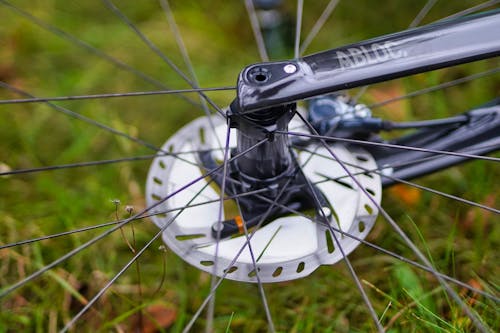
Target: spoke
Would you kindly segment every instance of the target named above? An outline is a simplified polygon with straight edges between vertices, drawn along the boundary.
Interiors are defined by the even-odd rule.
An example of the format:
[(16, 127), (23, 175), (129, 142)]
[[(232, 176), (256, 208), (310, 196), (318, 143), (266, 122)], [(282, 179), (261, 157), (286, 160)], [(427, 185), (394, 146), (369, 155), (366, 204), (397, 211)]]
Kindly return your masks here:
[[(270, 309), (265, 292), (263, 284), (260, 278), (260, 274), (256, 264), (256, 261), (254, 253), (253, 248), (250, 241), (249, 234), (246, 224), (247, 223), (243, 223), (244, 234), (246, 238), (248, 245), (250, 255), (252, 262), (253, 268), (255, 272), (255, 276), (257, 280), (259, 292), (261, 297), (261, 301), (265, 311), (266, 317), (268, 324), (269, 331), (273, 333), (275, 329)], [(238, 210), (241, 217), (243, 216), (239, 202), (240, 201), (236, 201)]]
[[(224, 154), (222, 173), (222, 178), (220, 194), (220, 199), (217, 223), (217, 230), (215, 250), (215, 262), (213, 266), (211, 281), (211, 285), (210, 289), (213, 289), (217, 281), (218, 258), (223, 218), (224, 210), (224, 198), (226, 190), (226, 183), (228, 168), (228, 159), (230, 148), (229, 146), (231, 129), (228, 122), (227, 127)], [(213, 322), (215, 307), (215, 295), (211, 299), (207, 311), (207, 323), (205, 329), (206, 333), (211, 333), (213, 329)]]
[(301, 28), (302, 24), (303, 4), (304, 0), (297, 0), (297, 7), (296, 24), (294, 54), (294, 59), (298, 59), (300, 55), (300, 44)]
[(180, 94), (191, 93), (196, 93), (202, 91), (206, 92), (215, 91), (222, 91), (235, 90), (237, 87), (216, 87), (214, 88), (198, 88), (188, 89), (168, 90), (146, 91), (135, 92), (117, 93), (94, 94), (88, 95), (63, 96), (53, 97), (45, 97), (18, 99), (0, 100), (0, 104), (9, 104), (32, 103), (37, 102), (60, 101), (86, 100), (91, 99), (98, 99), (122, 97), (133, 97), (140, 96), (161, 95)]
[(193, 150), (178, 152), (160, 152), (156, 154), (152, 155), (146, 155), (114, 159), (93, 161), (71, 163), (67, 164), (48, 166), (13, 170), (2, 172), (0, 172), (0, 176), (6, 176), (10, 175), (32, 173), (65, 169), (72, 168), (93, 166), (126, 162), (149, 160), (153, 159), (157, 157), (167, 156), (171, 156), (183, 161), (187, 163), (194, 163), (180, 157), (182, 155), (193, 154), (210, 151), (221, 150), (217, 148), (213, 148), (211, 149), (207, 149)]
[(245, 0), (245, 5), (251, 25), (259, 53), (261, 60), (266, 63), (269, 59), (266, 48), (259, 21), (255, 7), (252, 0)]
[[(187, 83), (193, 88), (197, 88), (195, 83), (189, 78), (173, 63), (171, 59), (166, 56), (153, 42), (142, 33), (134, 23), (109, 0), (102, 0), (107, 7), (121, 20), (134, 31), (135, 34), (156, 54), (172, 69)], [(208, 102), (219, 114), (225, 118), (226, 116), (222, 110), (205, 94), (201, 90), (197, 93)]]
[(148, 155), (132, 157), (115, 159), (94, 161), (82, 162), (73, 163), (69, 164), (57, 165), (41, 167), (22, 169), (8, 171), (4, 172), (0, 172), (0, 176), (4, 176), (11, 175), (32, 173), (49, 171), (65, 169), (72, 168), (93, 166), (111, 164), (126, 162), (137, 161), (150, 160), (156, 157), (161, 156), (167, 156), (167, 154), (157, 155)]
[[(392, 218), (380, 205), (366, 190), (354, 176), (346, 166), (337, 156), (328, 145), (325, 140), (321, 139), (320, 142), (356, 184), (357, 186), (379, 211), (383, 215), (385, 219), (394, 230), (424, 265), (430, 268), (432, 273), (436, 278), (447, 293), (461, 308), (463, 312), (467, 315), (481, 332), (488, 332), (481, 321), (462, 300), (458, 294), (449, 286), (443, 278), (441, 278), (432, 264), (427, 258), (416, 246)], [(304, 118), (299, 113), (299, 116), (306, 125), (311, 131), (315, 132), (314, 127)]]
[(336, 7), (341, 0), (331, 0), (327, 5), (318, 19), (306, 37), (302, 44), (300, 48), (300, 55), (303, 55), (311, 43), (318, 34), (321, 29), (329, 18)]
[(433, 86), (429, 87), (419, 90), (411, 92), (407, 94), (388, 99), (384, 101), (374, 103), (366, 107), (374, 109), (400, 100), (415, 97), (424, 94), (444, 89), (464, 83), (500, 72), (500, 66), (492, 69), (460, 78), (455, 80), (450, 81)]
[(500, 0), (491, 0), (469, 8), (465, 10), (458, 12), (454, 14), (441, 19), (438, 21), (447, 20), (463, 16), (470, 14), (475, 12), (495, 5), (500, 3)]
[(187, 49), (183, 40), (174, 16), (170, 7), (168, 0), (160, 0), (160, 4), (163, 9), (168, 23), (173, 33), (180, 51), (183, 59), (186, 65), (191, 76), (192, 81), (198, 85), (198, 81), (195, 73), (194, 68), (190, 59)]
[[(97, 121), (77, 113), (68, 109), (52, 103), (50, 102), (42, 102), (57, 111), (79, 120), (80, 120), (104, 130), (115, 135), (123, 137), (133, 142), (135, 142), (143, 146), (156, 151), (160, 151), (160, 149), (152, 144), (132, 136), (108, 126), (101, 123)], [(18, 88), (12, 86), (4, 82), (0, 81), (0, 87), (8, 89), (16, 93), (26, 96), (30, 98), (34, 98), (34, 96)]]
[[(0, 250), (33, 243), (45, 240), (52, 239), (64, 236), (75, 234), (82, 232), (89, 231), (109, 226), (118, 224), (123, 222), (125, 220), (120, 220), (118, 221), (113, 221), (85, 227), (58, 233), (39, 237), (6, 244), (0, 246)], [(147, 216), (135, 218), (137, 219), (141, 219)]]
[[(124, 70), (129, 72), (147, 82), (161, 89), (168, 89), (170, 88), (161, 82), (142, 72), (119, 60), (98, 49), (86, 42), (77, 38), (70, 34), (54, 26), (47, 23), (40, 19), (17, 7), (5, 0), (0, 0), (0, 3), (24, 17), (41, 28), (59, 37), (64, 39), (72, 44), (84, 49)], [(193, 105), (197, 106), (200, 105), (190, 98), (182, 95), (178, 95), (182, 98)]]
[(353, 143), (362, 145), (383, 147), (397, 149), (416, 151), (435, 154), (448, 155), (462, 157), (472, 159), (483, 160), (495, 162), (500, 162), (500, 158), (470, 154), (450, 151), (446, 151), (431, 149), (417, 147), (407, 146), (385, 143), (374, 142), (352, 139), (336, 137), (311, 134), (295, 132), (289, 132), (276, 130), (275, 133), (285, 135), (289, 135), (302, 137), (306, 137), (315, 139), (327, 141), (335, 141)]
[(418, 26), (422, 21), (423, 19), (432, 8), (437, 2), (439, 0), (428, 0), (427, 2), (417, 15), (414, 20), (410, 23), (409, 28), (413, 28)]

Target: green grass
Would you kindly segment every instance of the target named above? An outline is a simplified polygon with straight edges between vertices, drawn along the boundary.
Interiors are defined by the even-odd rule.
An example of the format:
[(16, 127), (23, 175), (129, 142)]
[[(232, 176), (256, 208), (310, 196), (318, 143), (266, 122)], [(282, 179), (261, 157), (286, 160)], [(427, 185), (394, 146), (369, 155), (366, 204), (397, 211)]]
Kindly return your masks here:
[[(144, 187), (149, 161), (142, 161), (4, 177), (0, 177), (0, 243), (8, 243), (115, 220), (115, 199), (119, 199), (118, 218), (128, 217), (125, 206), (132, 205), (137, 213), (144, 207)], [(414, 193), (406, 187), (387, 191), (383, 199), (384, 207), (441, 271), (489, 292), (498, 293), (498, 264), (499, 232), (497, 216), (427, 193)], [(51, 33), (45, 31), (6, 7), (0, 7), (0, 79), (37, 96), (56, 96), (159, 89)], [(77, 324), (77, 331), (130, 331), (141, 311), (146, 318), (155, 306), (173, 315), (165, 330), (179, 333), (203, 301), (210, 288), (210, 276), (189, 266), (169, 250), (163, 251), (158, 240), (140, 259), (140, 275), (134, 265)], [(62, 114), (43, 103), (1, 106), (0, 139), (0, 161), (2, 168), (18, 169), (150, 154), (150, 150)], [(51, 332), (61, 328), (133, 255), (120, 233), (115, 233), (0, 301), (0, 331)], [(366, 247), (360, 247), (350, 257), (377, 312), (391, 332), (473, 332), (470, 321), (444, 293), (431, 275)], [(266, 285), (265, 289), (276, 328), (281, 332), (367, 332), (375, 329), (344, 264), (340, 263), (331, 267), (321, 267), (309, 277), (295, 281)], [(172, 4), (201, 85), (207, 87), (234, 85), (239, 71), (248, 64), (259, 60), (243, 6), (238, 2), (207, 1), (201, 2), (176, 1)], [(186, 84), (98, 1), (72, 2), (47, 0), (42, 2), (16, 1), (16, 5), (129, 64), (173, 88), (187, 88)], [(175, 95), (66, 102), (56, 104), (159, 146), (181, 126), (203, 113)], [(371, 1), (343, 1), (309, 50), (314, 52), (405, 28), (424, 3), (388, 1), (375, 10)], [(459, 113), (493, 98), (500, 89), (499, 75), (375, 110), (390, 119), (420, 119)], [(226, 280), (217, 294), (215, 326), (217, 332), (266, 332), (266, 322), (257, 287)], [(8, 249), (0, 250), (0, 288), (6, 287), (99, 234), (101, 229)], [(498, 208), (498, 170), (494, 163), (482, 161), (451, 169), (425, 178), (420, 183)], [(185, 71), (185, 66), (157, 2), (116, 2), (166, 54)], [(498, 58), (373, 86), (363, 98), (366, 104), (400, 92), (406, 92), (498, 66)], [(413, 255), (383, 220), (379, 220), (368, 240), (413, 259)], [(455, 288), (494, 331), (500, 328), (497, 306), (489, 300)], [(139, 248), (158, 231), (150, 221), (143, 220), (123, 229), (127, 239)], [(466, 2), (440, 1), (428, 15), (426, 23), (467, 7)], [(308, 31), (327, 2), (309, 1), (305, 12), (304, 31)], [(234, 97), (231, 92), (209, 93), (219, 105), (227, 105)], [(1, 89), (0, 98), (19, 98), (17, 94)], [(205, 320), (201, 317), (192, 332), (202, 331)], [(401, 192), (414, 199), (401, 200)], [(287, 4), (290, 14), (295, 10), (293, 4)]]

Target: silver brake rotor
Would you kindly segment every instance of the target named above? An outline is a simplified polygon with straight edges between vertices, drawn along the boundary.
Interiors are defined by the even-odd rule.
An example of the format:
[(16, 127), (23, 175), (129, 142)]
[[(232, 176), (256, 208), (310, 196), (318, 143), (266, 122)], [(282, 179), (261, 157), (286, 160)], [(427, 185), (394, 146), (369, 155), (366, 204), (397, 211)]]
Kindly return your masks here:
[[(162, 146), (164, 152), (175, 152), (178, 156), (164, 156), (156, 158), (151, 165), (147, 180), (146, 194), (148, 206), (156, 204), (169, 195), (169, 199), (155, 207), (152, 220), (160, 228), (167, 226), (162, 236), (169, 248), (190, 264), (202, 270), (230, 279), (248, 282), (257, 282), (257, 274), (262, 282), (275, 282), (296, 279), (308, 275), (321, 265), (334, 264), (344, 258), (337, 245), (336, 238), (346, 255), (353, 251), (360, 243), (357, 239), (364, 239), (374, 224), (378, 211), (376, 206), (346, 173), (342, 166), (333, 159), (329, 151), (321, 146), (313, 147), (309, 146), (308, 151), (297, 151), (298, 160), (306, 177), (320, 189), (331, 204), (338, 221), (332, 218), (331, 228), (324, 224), (314, 222), (305, 217), (292, 214), (278, 218), (257, 230), (250, 239), (250, 252), (246, 235), (228, 238), (218, 241), (212, 236), (211, 227), (218, 220), (220, 193), (210, 186), (208, 176), (184, 189), (183, 187), (207, 172), (200, 165), (196, 151), (203, 149), (212, 149), (216, 161), (223, 161), (223, 151), (218, 144), (225, 141), (227, 126), (225, 121), (219, 117), (212, 117), (215, 133), (207, 117), (195, 120), (183, 127)], [(381, 181), (378, 174), (363, 172), (377, 168), (374, 158), (361, 148), (334, 143), (330, 147), (377, 203), (381, 202)], [(301, 130), (295, 119), (288, 126), (296, 132)], [(232, 132), (230, 146), (236, 147), (236, 133)], [(332, 229), (340, 230), (353, 236), (349, 237), (338, 232), (331, 233)], [(256, 261), (254, 266), (251, 253)], [(232, 217), (224, 216), (223, 220)]]

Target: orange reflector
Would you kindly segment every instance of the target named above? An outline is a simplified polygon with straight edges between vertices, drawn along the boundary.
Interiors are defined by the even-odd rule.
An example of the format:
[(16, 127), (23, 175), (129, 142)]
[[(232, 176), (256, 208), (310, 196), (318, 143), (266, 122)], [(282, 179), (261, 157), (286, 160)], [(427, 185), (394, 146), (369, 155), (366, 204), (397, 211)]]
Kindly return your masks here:
[(243, 234), (244, 232), (243, 224), (243, 220), (241, 216), (240, 217), (239, 215), (234, 217), (234, 220), (238, 228), (240, 233)]

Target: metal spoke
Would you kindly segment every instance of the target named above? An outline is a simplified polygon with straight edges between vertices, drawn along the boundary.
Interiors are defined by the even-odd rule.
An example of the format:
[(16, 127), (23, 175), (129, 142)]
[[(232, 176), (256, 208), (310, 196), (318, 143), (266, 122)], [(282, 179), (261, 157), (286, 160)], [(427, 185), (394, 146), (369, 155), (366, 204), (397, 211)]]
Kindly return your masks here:
[(444, 89), (464, 83), (500, 72), (500, 66), (492, 69), (474, 74), (440, 84), (415, 91), (379, 102), (374, 103), (367, 106), (369, 108), (377, 108), (397, 101), (418, 96), (424, 94)]
[(6, 176), (20, 174), (24, 174), (48, 171), (60, 170), (64, 169), (73, 168), (93, 166), (111, 164), (127, 162), (149, 160), (153, 159), (157, 157), (167, 156), (171, 156), (176, 158), (184, 162), (197, 165), (193, 162), (186, 159), (179, 157), (182, 155), (196, 154), (197, 153), (211, 151), (222, 150), (217, 148), (208, 149), (192, 150), (178, 152), (163, 152), (161, 151), (156, 154), (121, 158), (105, 160), (91, 161), (48, 166), (29, 168), (23, 169), (9, 170), (11, 171), (0, 172), (0, 176)]
[(39, 167), (22, 169), (0, 172), (0, 176), (5, 176), (23, 174), (33, 173), (73, 168), (93, 166), (111, 164), (127, 162), (135, 161), (139, 161), (150, 160), (158, 156), (167, 156), (167, 154), (163, 155), (148, 155), (123, 158), (104, 160), (72, 163), (67, 164)]
[[(265, 312), (268, 325), (268, 328), (271, 333), (275, 332), (274, 324), (265, 292), (263, 284), (260, 278), (260, 274), (256, 264), (256, 261), (254, 253), (253, 248), (250, 241), (248, 229), (246, 223), (242, 223), (244, 234), (246, 238), (251, 259), (257, 282), (262, 304)], [(243, 215), (241, 211), (241, 207), (238, 201), (236, 201), (238, 210), (241, 217)]]
[[(123, 137), (133, 142), (135, 142), (143, 146), (156, 151), (160, 151), (160, 149), (154, 145), (143, 140), (132, 136), (123, 132), (103, 124), (97, 121), (65, 108), (50, 102), (42, 102), (57, 111), (67, 115), (73, 118), (80, 120), (104, 130), (115, 135)], [(8, 89), (18, 94), (31, 98), (35, 98), (34, 96), (20, 89), (10, 85), (4, 82), (0, 81), (0, 87)]]
[(167, 20), (175, 38), (183, 59), (186, 65), (191, 76), (192, 81), (198, 86), (198, 81), (191, 61), (186, 47), (184, 42), (182, 38), (177, 24), (174, 16), (170, 7), (168, 0), (160, 0), (160, 4), (165, 14)]
[(245, 0), (245, 5), (251, 25), (259, 54), (262, 61), (265, 62), (269, 61), (269, 58), (264, 40), (262, 33), (258, 16), (254, 5), (252, 0)]
[(451, 15), (443, 18), (438, 21), (444, 20), (447, 20), (467, 15), (475, 12), (495, 5), (500, 3), (500, 0), (490, 0), (464, 10)]
[(297, 0), (296, 25), (295, 35), (294, 54), (294, 59), (298, 59), (300, 55), (300, 44), (301, 30), (302, 24), (303, 4), (304, 0)]
[[(223, 218), (224, 210), (224, 199), (226, 188), (226, 183), (228, 168), (228, 159), (230, 148), (229, 146), (231, 129), (228, 122), (227, 124), (226, 137), (224, 151), (224, 155), (222, 173), (222, 179), (220, 193), (220, 199), (217, 223), (217, 230), (215, 250), (215, 262), (213, 268), (211, 279), (211, 285), (210, 290), (214, 287), (217, 281), (218, 258)], [(208, 306), (207, 313), (207, 323), (205, 329), (206, 333), (211, 333), (213, 329), (213, 322), (215, 306), (215, 295), (211, 299)]]
[(84, 95), (65, 96), (49, 97), (45, 97), (17, 99), (0, 100), (0, 104), (14, 104), (55, 101), (72, 101), (77, 100), (100, 99), (108, 98), (129, 97), (159, 95), (170, 95), (190, 93), (196, 93), (202, 91), (206, 92), (217, 91), (226, 91), (235, 90), (237, 87), (216, 87), (214, 88), (199, 88), (170, 90), (144, 91), (135, 92), (115, 93), (96, 94)]
[(300, 55), (303, 55), (311, 43), (318, 34), (321, 29), (329, 18), (336, 7), (341, 0), (331, 0), (329, 2), (316, 22), (309, 32), (302, 44), (300, 48)]
[(275, 133), (285, 135), (289, 135), (301, 137), (306, 137), (320, 140), (345, 142), (359, 144), (359, 145), (376, 146), (397, 149), (416, 151), (435, 154), (448, 155), (462, 157), (472, 159), (484, 160), (489, 161), (496, 162), (500, 162), (500, 158), (456, 152), (450, 151), (446, 151), (431, 149), (416, 147), (399, 145), (387, 143), (374, 142), (361, 140), (319, 135), (295, 132), (289, 132), (276, 130)]
[(428, 0), (427, 2), (417, 15), (414, 20), (410, 23), (409, 28), (413, 28), (418, 26), (422, 21), (423, 19), (432, 8), (437, 2), (439, 0)]

